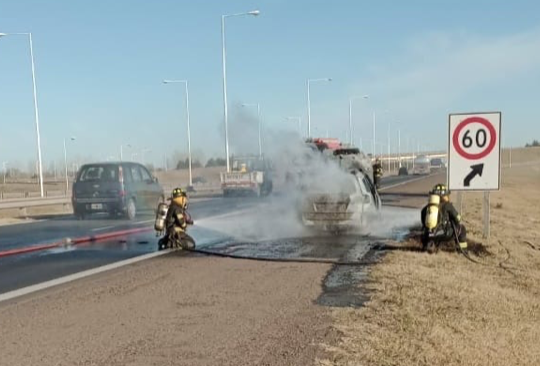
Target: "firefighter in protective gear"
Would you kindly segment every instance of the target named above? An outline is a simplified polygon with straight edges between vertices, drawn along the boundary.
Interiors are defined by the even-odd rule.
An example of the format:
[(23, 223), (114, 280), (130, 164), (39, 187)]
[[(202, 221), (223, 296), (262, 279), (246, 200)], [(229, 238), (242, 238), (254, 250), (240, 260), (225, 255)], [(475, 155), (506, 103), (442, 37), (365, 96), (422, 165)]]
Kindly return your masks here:
[(372, 167), (373, 169), (373, 180), (374, 184), (378, 191), (379, 187), (380, 189), (380, 184), (383, 174), (383, 169), (381, 161), (378, 157)]
[(440, 242), (453, 240), (457, 237), (460, 248), (467, 249), (466, 233), (466, 229), (461, 220), (461, 216), (454, 206), (450, 201), (450, 192), (446, 186), (442, 184), (437, 184), (430, 193), (430, 202), (422, 210), (421, 217), (423, 228), (422, 244), (425, 250), (430, 240), (430, 233), (437, 233), (436, 241)]
[(171, 199), (171, 203), (168, 209), (165, 221), (166, 234), (162, 241), (160, 239), (160, 248), (161, 250), (163, 245), (180, 242), (184, 239), (189, 237), (190, 240), (192, 240), (186, 233), (187, 225), (193, 225), (193, 221), (190, 215), (187, 211), (188, 203), (188, 198), (186, 192), (180, 188), (175, 188), (172, 192)]

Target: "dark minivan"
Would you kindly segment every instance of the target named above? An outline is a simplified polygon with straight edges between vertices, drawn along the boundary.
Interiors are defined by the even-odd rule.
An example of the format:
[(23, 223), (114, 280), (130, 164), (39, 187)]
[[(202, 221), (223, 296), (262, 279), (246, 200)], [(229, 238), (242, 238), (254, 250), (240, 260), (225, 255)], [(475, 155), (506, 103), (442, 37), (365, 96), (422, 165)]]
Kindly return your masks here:
[(155, 209), (158, 202), (163, 201), (164, 197), (163, 188), (143, 164), (131, 162), (107, 162), (87, 164), (83, 165), (78, 172), (73, 186), (72, 201), (74, 213), (79, 219), (83, 219), (90, 213), (107, 212), (112, 218), (121, 214), (131, 220), (135, 218), (137, 211), (143, 209)]

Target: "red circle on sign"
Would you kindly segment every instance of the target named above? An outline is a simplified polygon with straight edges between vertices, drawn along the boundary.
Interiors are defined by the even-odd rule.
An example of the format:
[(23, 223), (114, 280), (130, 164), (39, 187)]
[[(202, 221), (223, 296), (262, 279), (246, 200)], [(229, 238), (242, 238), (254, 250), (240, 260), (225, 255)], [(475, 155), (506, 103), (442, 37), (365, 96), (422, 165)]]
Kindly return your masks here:
[[(466, 119), (459, 123), (453, 135), (453, 143), (454, 147), (458, 154), (467, 159), (472, 160), (477, 160), (486, 157), (495, 147), (497, 138), (495, 129), (491, 123), (487, 120), (481, 117), (474, 116), (476, 117), (470, 117)], [(465, 151), (460, 145), (459, 136), (461, 132), (465, 127), (472, 123), (478, 123), (483, 125), (489, 132), (490, 138), (490, 142), (488, 146), (482, 151), (475, 154), (471, 154)]]

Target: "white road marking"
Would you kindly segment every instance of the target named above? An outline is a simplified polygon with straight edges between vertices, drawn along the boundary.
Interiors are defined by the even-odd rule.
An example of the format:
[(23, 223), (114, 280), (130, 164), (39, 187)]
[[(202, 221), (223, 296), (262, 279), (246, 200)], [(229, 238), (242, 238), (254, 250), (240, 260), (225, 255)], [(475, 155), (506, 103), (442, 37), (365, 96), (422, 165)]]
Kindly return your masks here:
[(170, 250), (163, 250), (165, 251), (154, 252), (117, 262), (66, 276), (23, 288), (11, 291), (0, 295), (0, 303), (4, 301), (10, 300), (39, 291), (71, 282), (87, 277), (108, 271), (156, 257), (170, 253)]

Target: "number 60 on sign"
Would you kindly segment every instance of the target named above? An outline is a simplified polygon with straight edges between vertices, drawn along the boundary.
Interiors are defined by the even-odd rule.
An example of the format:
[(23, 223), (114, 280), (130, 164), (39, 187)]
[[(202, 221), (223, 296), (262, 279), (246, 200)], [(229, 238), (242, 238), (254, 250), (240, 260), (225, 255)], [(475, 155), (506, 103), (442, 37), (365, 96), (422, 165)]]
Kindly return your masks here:
[(457, 190), (498, 190), (500, 186), (500, 150), (501, 112), (490, 112), (488, 113), (476, 113), (454, 114), (449, 115), (448, 184), (450, 189)]

